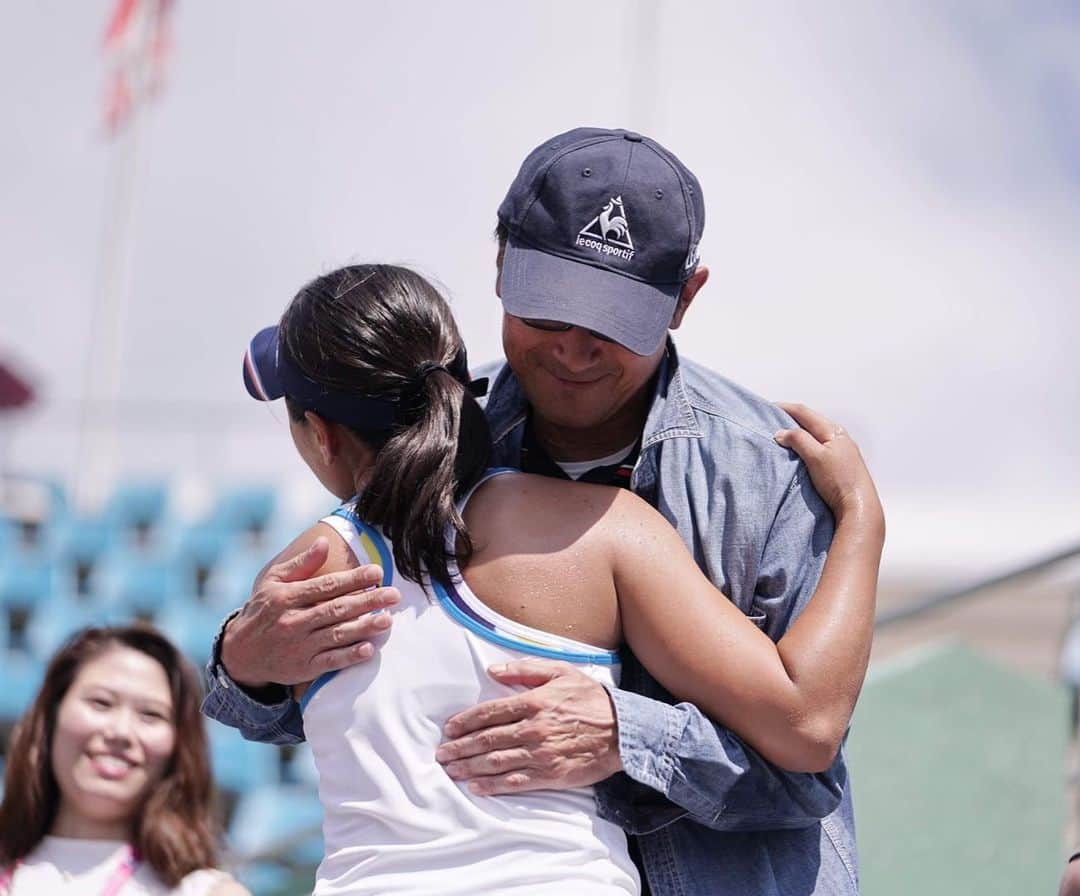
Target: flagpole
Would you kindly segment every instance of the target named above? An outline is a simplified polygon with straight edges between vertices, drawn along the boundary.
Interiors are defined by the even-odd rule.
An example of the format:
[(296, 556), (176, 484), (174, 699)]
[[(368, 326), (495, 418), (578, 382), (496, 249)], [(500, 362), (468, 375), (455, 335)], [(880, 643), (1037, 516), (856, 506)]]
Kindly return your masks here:
[[(136, 46), (127, 49), (133, 54), (130, 71), (131, 100), (123, 121), (109, 121), (114, 133), (106, 184), (97, 281), (95, 288), (84, 371), (76, 468), (74, 477), (76, 506), (84, 511), (96, 508), (108, 493), (116, 474), (117, 405), (123, 371), (135, 238), (135, 219), (145, 103), (142, 96), (151, 82), (153, 61), (149, 44), (161, 13), (160, 0), (143, 0), (145, 19), (127, 27), (141, 26), (141, 33), (135, 33)], [(121, 0), (120, 5), (129, 17), (137, 3)]]

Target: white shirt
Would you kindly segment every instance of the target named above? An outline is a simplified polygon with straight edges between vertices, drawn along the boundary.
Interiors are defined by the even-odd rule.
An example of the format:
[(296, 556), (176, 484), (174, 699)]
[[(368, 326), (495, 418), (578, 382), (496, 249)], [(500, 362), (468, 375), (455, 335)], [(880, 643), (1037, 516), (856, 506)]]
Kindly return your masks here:
[(591, 470), (597, 467), (611, 466), (621, 462), (629, 456), (635, 446), (636, 441), (605, 457), (584, 461), (554, 461), (569, 478), (576, 481)]
[(461, 581), (452, 588), (433, 586), (431, 595), (396, 572), (387, 540), (345, 508), (326, 520), (363, 562), (380, 562), (386, 583), (400, 588), (403, 600), (393, 609), (394, 623), (371, 661), (319, 678), (303, 696), (304, 728), (319, 776), (319, 795), (324, 808), (324, 859), (318, 870), (315, 896), (403, 893), (445, 896), (472, 894), (638, 894), (639, 882), (622, 830), (598, 816), (592, 788), (541, 791), (501, 797), (479, 797), (449, 777), (434, 758), (446, 719), (466, 707), (522, 690), (495, 683), (486, 667), (533, 655), (576, 662), (583, 672), (605, 683), (615, 683), (617, 653), (523, 626), (488, 609)]
[[(126, 855), (127, 844), (120, 841), (82, 839), (46, 836), (36, 848), (20, 862), (14, 874), (10, 896), (99, 896)], [(190, 873), (174, 888), (167, 887), (144, 861), (119, 892), (118, 896), (207, 896), (216, 885), (231, 878), (227, 873), (213, 869), (201, 869)]]

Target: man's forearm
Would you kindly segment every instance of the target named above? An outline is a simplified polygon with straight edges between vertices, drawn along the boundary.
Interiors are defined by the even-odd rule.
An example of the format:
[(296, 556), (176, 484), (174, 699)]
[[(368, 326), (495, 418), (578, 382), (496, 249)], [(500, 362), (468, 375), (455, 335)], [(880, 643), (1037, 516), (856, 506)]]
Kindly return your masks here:
[(640, 790), (635, 798), (633, 781), (653, 790), (688, 812), (695, 822), (720, 830), (743, 831), (808, 827), (833, 811), (841, 801), (848, 774), (841, 755), (827, 772), (818, 774), (788, 773), (764, 761), (731, 732), (714, 724), (691, 704), (672, 705), (623, 690), (610, 689), (618, 721), (620, 757), (629, 782), (618, 777), (598, 785), (604, 807), (619, 807), (617, 822), (630, 831), (650, 823), (631, 807), (641, 804)]

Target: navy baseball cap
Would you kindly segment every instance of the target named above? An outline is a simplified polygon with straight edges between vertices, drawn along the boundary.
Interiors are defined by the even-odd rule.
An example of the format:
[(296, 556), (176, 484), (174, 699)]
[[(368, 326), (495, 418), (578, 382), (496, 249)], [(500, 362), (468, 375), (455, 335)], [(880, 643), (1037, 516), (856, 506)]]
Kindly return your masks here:
[(505, 311), (517, 317), (557, 320), (598, 332), (640, 355), (651, 355), (663, 342), (684, 282), (695, 271), (704, 223), (703, 193), (695, 176), (671, 153), (653, 140), (631, 131), (580, 127), (550, 139), (528, 155), (498, 210), (498, 219), (509, 232), (499, 285)]
[(279, 327), (275, 325), (260, 330), (250, 342), (243, 361), (243, 377), (248, 393), (257, 400), (270, 401), (287, 396), (328, 420), (365, 430), (379, 430), (391, 428), (397, 421), (399, 404), (393, 401), (362, 396), (355, 393), (333, 390), (307, 377), (292, 362), (280, 345)]

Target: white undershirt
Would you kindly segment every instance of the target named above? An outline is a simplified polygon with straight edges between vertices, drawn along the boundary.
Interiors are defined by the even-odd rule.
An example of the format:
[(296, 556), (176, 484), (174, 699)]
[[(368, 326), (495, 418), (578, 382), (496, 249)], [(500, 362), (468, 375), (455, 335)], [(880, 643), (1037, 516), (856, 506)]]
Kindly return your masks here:
[[(113, 873), (125, 857), (127, 845), (121, 841), (86, 839), (46, 836), (36, 848), (20, 862), (14, 876), (10, 896), (99, 896)], [(202, 869), (190, 873), (174, 888), (167, 887), (144, 861), (120, 891), (121, 896), (208, 896), (216, 885), (230, 877), (224, 872), (211, 869)]]
[(630, 455), (636, 443), (636, 441), (605, 457), (585, 461), (569, 462), (554, 461), (570, 479), (576, 480), (591, 470), (597, 467), (611, 466), (620, 462)]

